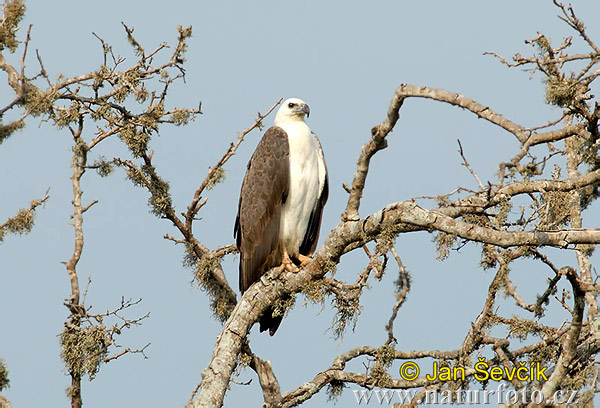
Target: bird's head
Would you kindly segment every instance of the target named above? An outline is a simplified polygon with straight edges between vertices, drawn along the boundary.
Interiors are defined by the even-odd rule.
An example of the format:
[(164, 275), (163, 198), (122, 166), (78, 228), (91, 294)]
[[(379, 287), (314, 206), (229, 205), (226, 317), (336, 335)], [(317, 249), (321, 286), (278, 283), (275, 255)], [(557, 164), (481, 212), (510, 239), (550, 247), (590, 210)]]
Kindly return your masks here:
[(310, 109), (307, 103), (300, 99), (296, 98), (289, 98), (283, 102), (282, 106), (279, 108), (275, 118), (275, 125), (285, 122), (290, 121), (297, 121), (295, 120), (303, 121), (305, 115), (308, 117), (310, 113)]

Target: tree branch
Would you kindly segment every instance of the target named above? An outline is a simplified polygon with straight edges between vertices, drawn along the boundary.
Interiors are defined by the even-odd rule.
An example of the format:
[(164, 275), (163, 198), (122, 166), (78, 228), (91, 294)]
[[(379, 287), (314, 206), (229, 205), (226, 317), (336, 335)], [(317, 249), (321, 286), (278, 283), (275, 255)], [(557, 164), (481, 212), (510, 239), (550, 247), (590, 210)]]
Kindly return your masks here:
[(358, 211), (368, 172), (371, 158), (378, 151), (387, 147), (386, 137), (392, 130), (399, 118), (399, 110), (403, 103), (405, 98), (400, 95), (399, 90), (405, 85), (401, 85), (395, 93), (389, 105), (386, 118), (381, 124), (374, 127), (371, 132), (371, 140), (364, 145), (357, 162), (357, 169), (352, 184), (346, 208), (342, 216), (342, 220), (355, 220), (359, 219), (359, 215)]
[(192, 228), (192, 224), (195, 217), (200, 208), (199, 203), (203, 192), (209, 185), (214, 184), (216, 175), (222, 168), (225, 163), (233, 156), (243, 141), (246, 135), (256, 128), (260, 129), (263, 125), (262, 122), (281, 102), (283, 98), (281, 98), (271, 106), (265, 114), (258, 112), (258, 116), (253, 124), (238, 134), (237, 142), (232, 142), (223, 155), (215, 165), (209, 169), (207, 176), (195, 192), (192, 200), (185, 215), (187, 229), (191, 234)]

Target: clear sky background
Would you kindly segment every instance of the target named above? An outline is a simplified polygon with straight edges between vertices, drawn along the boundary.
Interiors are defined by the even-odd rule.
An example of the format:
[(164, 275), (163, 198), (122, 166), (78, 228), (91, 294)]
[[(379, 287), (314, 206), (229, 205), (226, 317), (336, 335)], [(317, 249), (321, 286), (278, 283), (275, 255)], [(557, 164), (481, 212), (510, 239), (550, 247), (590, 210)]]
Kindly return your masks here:
[[(120, 21), (134, 28), (138, 40), (150, 50), (164, 41), (174, 44), (177, 25), (193, 25), (193, 36), (189, 43), (186, 83), (171, 88), (170, 105), (194, 107), (201, 100), (204, 114), (188, 127), (164, 127), (151, 143), (158, 172), (171, 183), (173, 199), (179, 211), (184, 210), (200, 182), (236, 135), (281, 97), (300, 97), (311, 105), (309, 124), (321, 139), (330, 173), (330, 199), (325, 209), (321, 240), (338, 222), (348, 197), (341, 184), (351, 182), (361, 145), (370, 138), (370, 128), (382, 121), (394, 89), (402, 83), (441, 87), (473, 98), (525, 126), (539, 125), (557, 117), (559, 110), (544, 105), (544, 89), (539, 77), (501, 65), (483, 51), (495, 51), (507, 57), (533, 52), (523, 41), (541, 31), (557, 43), (565, 36), (576, 35), (556, 17), (558, 10), (550, 1), (378, 1), (370, 2), (264, 1), (260, 2), (118, 1), (87, 2), (30, 0), (21, 35), (33, 23), (31, 50), (39, 49), (50, 76), (83, 74), (97, 69), (101, 62), (101, 48), (92, 31), (113, 45), (114, 53), (134, 60)], [(150, 341), (146, 359), (132, 354), (102, 367), (95, 381), (83, 383), (83, 402), (89, 408), (112, 406), (176, 407), (185, 404), (208, 362), (221, 325), (211, 318), (206, 295), (192, 284), (192, 271), (181, 266), (182, 249), (161, 238), (166, 233), (177, 235), (172, 226), (148, 213), (146, 191), (132, 186), (119, 170), (106, 179), (90, 172), (83, 177), (84, 201), (100, 200), (84, 218), (86, 245), (79, 267), (81, 284), (92, 278), (86, 303), (99, 312), (114, 308), (123, 297), (144, 300), (128, 314), (130, 318), (150, 312), (150, 318), (118, 339), (124, 346), (141, 347)], [(58, 336), (68, 313), (62, 302), (70, 293), (68, 277), (63, 264), (72, 254), (70, 159), (71, 136), (37, 120), (28, 120), (26, 128), (0, 145), (0, 221), (5, 219), (50, 188), (51, 199), (38, 212), (34, 231), (23, 237), (8, 236), (0, 247), (0, 353), (10, 372), (11, 387), (4, 393), (14, 407), (67, 406), (65, 391), (70, 381), (60, 360)], [(458, 186), (477, 187), (460, 160), (455, 139), (460, 138), (469, 161), (484, 181), (493, 181), (498, 162), (511, 157), (518, 147), (514, 137), (464, 111), (430, 101), (408, 100), (387, 147), (374, 158), (361, 209), (363, 217), (392, 202), (453, 191)], [(395, 246), (413, 277), (413, 287), (395, 325), (399, 349), (456, 349), (481, 309), (493, 272), (479, 269), (479, 248), (473, 244), (439, 263), (429, 234), (400, 235)], [(375, 282), (363, 298), (363, 312), (354, 332), (348, 331), (343, 340), (333, 340), (329, 328), (333, 315), (330, 305), (305, 305), (301, 295), (274, 338), (251, 330), (252, 349), (262, 358), (271, 360), (283, 391), (293, 389), (330, 365), (334, 357), (357, 345), (379, 346), (387, 339), (383, 328), (391, 312), (396, 269), (392, 264), (382, 282)], [(248, 160), (261, 135), (254, 131), (227, 165), (227, 180), (210, 192), (195, 229), (198, 238), (210, 248), (233, 242), (232, 232), (241, 180)], [(262, 399), (254, 372), (245, 369), (236, 380), (253, 382), (248, 386), (232, 384), (226, 398), (226, 407), (259, 406)], [(549, 274), (531, 263), (518, 262), (512, 276), (527, 301), (533, 301)], [(600, 2), (574, 1), (575, 11), (587, 24), (590, 36), (600, 43)], [(351, 279), (368, 263), (364, 253), (345, 256), (336, 276)], [(93, 150), (109, 158), (126, 153), (116, 138)], [(228, 279), (237, 290), (237, 258), (223, 263)], [(599, 227), (598, 206), (584, 216), (587, 227)], [(313, 408), (329, 404), (323, 392), (305, 405)], [(347, 389), (337, 406), (355, 406), (353, 394)], [(5, 73), (1, 73), (1, 104), (8, 102)], [(558, 307), (546, 322), (555, 323), (567, 317)], [(37, 69), (34, 51), (29, 53), (29, 74)], [(499, 310), (509, 316), (514, 308), (510, 301)]]

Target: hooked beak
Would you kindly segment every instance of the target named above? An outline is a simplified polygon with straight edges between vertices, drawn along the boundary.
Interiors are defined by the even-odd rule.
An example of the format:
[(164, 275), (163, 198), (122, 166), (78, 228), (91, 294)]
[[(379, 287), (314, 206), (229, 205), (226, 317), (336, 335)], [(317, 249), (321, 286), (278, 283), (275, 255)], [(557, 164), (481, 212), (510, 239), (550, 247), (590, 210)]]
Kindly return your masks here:
[(310, 115), (310, 109), (308, 105), (309, 104), (303, 104), (302, 107), (302, 113), (304, 113), (308, 118)]

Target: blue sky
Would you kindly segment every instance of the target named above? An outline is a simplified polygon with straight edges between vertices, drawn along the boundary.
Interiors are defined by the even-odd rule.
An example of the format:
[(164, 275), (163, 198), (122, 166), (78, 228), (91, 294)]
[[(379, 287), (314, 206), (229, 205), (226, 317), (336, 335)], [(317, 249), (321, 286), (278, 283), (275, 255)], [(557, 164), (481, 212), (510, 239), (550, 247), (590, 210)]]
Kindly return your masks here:
[[(105, 1), (87, 7), (82, 1), (29, 1), (23, 28), (33, 23), (31, 50), (38, 49), (51, 76), (76, 75), (95, 70), (101, 62), (101, 48), (92, 31), (111, 43), (115, 53), (134, 60), (120, 21), (135, 29), (136, 38), (150, 50), (165, 40), (174, 44), (177, 25), (193, 25), (193, 36), (189, 44), (186, 81), (171, 88), (171, 106), (195, 106), (201, 100), (204, 114), (186, 128), (164, 127), (151, 144), (159, 173), (170, 182), (175, 206), (182, 211), (211, 166), (241, 130), (252, 124), (258, 110), (263, 112), (281, 97), (300, 97), (311, 105), (310, 126), (320, 137), (330, 171), (330, 196), (324, 215), (321, 237), (337, 224), (347, 196), (341, 184), (351, 182), (360, 148), (370, 135), (370, 128), (383, 120), (391, 95), (401, 82), (436, 87), (467, 95), (525, 126), (534, 126), (555, 118), (560, 112), (544, 104), (543, 83), (518, 69), (508, 69), (482, 52), (495, 51), (507, 57), (533, 51), (523, 41), (543, 32), (556, 42), (574, 33), (556, 17), (558, 11), (550, 1), (458, 2), (427, 1), (321, 2), (265, 1), (261, 2)], [(129, 355), (102, 367), (95, 381), (82, 384), (85, 407), (126, 406), (164, 407), (184, 405), (207, 363), (221, 325), (210, 317), (206, 295), (192, 284), (192, 271), (181, 266), (182, 249), (161, 238), (165, 233), (176, 234), (172, 226), (148, 213), (146, 192), (131, 185), (119, 171), (103, 180), (90, 171), (83, 180), (84, 201), (100, 200), (85, 216), (86, 247), (79, 268), (81, 282), (92, 279), (86, 303), (99, 312), (113, 308), (124, 298), (144, 299), (128, 316), (150, 314), (148, 321), (119, 338), (124, 346), (140, 347), (149, 342), (148, 359)], [(71, 198), (70, 135), (32, 118), (26, 128), (0, 145), (0, 221), (50, 188), (51, 199), (37, 214), (36, 226), (28, 236), (6, 238), (0, 249), (0, 309), (2, 313), (0, 352), (10, 371), (11, 387), (4, 393), (14, 406), (64, 406), (69, 379), (60, 360), (58, 336), (68, 312), (62, 303), (69, 293), (68, 278), (62, 262), (71, 256), (74, 232), (68, 224)], [(361, 209), (363, 217), (392, 202), (451, 191), (458, 186), (477, 187), (458, 156), (456, 138), (460, 138), (469, 161), (483, 180), (492, 180), (499, 161), (512, 157), (517, 146), (513, 137), (461, 110), (429, 101), (407, 100), (400, 118), (386, 148), (373, 161)], [(427, 233), (400, 235), (395, 246), (414, 279), (411, 293), (397, 320), (396, 333), (399, 349), (457, 348), (482, 306), (493, 273), (480, 270), (478, 248), (472, 244), (442, 263), (435, 259), (435, 247)], [(393, 305), (394, 267), (390, 267), (383, 281), (374, 283), (363, 299), (363, 311), (355, 331), (349, 331), (342, 340), (333, 340), (329, 327), (333, 316), (330, 306), (306, 304), (301, 296), (273, 338), (252, 330), (252, 348), (261, 358), (271, 360), (283, 390), (293, 389), (327, 367), (335, 356), (359, 344), (380, 345), (387, 339), (383, 328)], [(197, 237), (210, 248), (231, 243), (238, 194), (247, 161), (261, 135), (254, 131), (227, 165), (227, 180), (212, 190), (195, 226)], [(515, 264), (513, 278), (531, 302), (549, 273), (525, 261)], [(238, 381), (253, 380), (250, 386), (232, 385), (225, 406), (260, 405), (260, 388), (252, 370), (242, 371)], [(599, 3), (574, 1), (575, 11), (588, 24), (589, 34), (600, 41), (600, 26), (592, 19), (600, 13)], [(368, 263), (365, 255), (357, 252), (344, 258), (336, 276), (351, 279)], [(116, 138), (94, 150), (107, 157), (126, 154)], [(229, 281), (237, 286), (237, 258), (223, 263)], [(353, 395), (346, 391), (337, 406), (353, 406)], [(327, 398), (320, 394), (305, 406), (323, 407)], [(500, 309), (509, 316), (515, 308), (510, 301)], [(33, 52), (29, 53), (30, 74), (37, 68)], [(566, 318), (558, 308), (550, 323)]]

